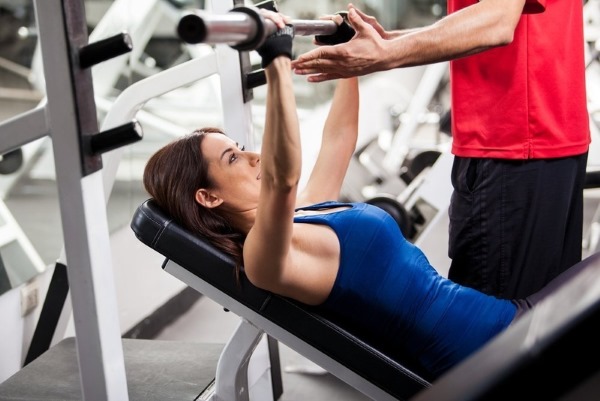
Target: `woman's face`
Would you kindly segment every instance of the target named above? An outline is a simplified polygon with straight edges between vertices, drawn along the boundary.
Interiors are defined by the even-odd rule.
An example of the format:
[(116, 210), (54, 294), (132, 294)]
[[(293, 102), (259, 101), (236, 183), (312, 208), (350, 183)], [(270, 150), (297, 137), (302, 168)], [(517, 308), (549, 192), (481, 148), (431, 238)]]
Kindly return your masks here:
[(210, 191), (220, 197), (224, 201), (221, 207), (228, 211), (246, 211), (257, 207), (260, 190), (260, 157), (258, 153), (246, 151), (232, 139), (220, 133), (208, 133), (202, 142), (201, 151), (208, 162), (209, 169), (208, 173), (215, 185)]

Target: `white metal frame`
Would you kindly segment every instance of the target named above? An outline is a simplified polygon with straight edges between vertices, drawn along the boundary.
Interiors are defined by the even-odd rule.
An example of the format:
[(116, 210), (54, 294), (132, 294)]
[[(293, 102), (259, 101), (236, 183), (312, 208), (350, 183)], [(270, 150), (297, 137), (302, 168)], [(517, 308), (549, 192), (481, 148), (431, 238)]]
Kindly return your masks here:
[[(224, 130), (234, 139), (252, 148), (255, 147), (252, 129), (252, 117), (250, 104), (243, 99), (242, 66), (239, 52), (225, 45), (217, 45), (214, 50), (182, 64), (148, 77), (126, 88), (112, 105), (106, 116), (102, 125), (103, 131), (120, 125), (135, 118), (146, 102), (170, 91), (187, 85), (215, 74), (224, 79), (220, 80)], [(273, 399), (271, 380), (259, 382), (252, 390), (248, 382), (248, 369), (250, 360), (259, 342), (266, 339), (263, 332), (247, 322), (242, 321), (225, 348), (219, 362), (215, 383), (210, 401), (247, 401), (251, 390), (263, 400)], [(103, 186), (106, 202), (114, 183), (119, 163), (124, 150), (120, 148), (103, 155)], [(225, 12), (233, 7), (233, 1), (212, 1), (212, 8), (217, 12)], [(258, 365), (257, 369), (260, 373), (265, 367)]]
[(423, 74), (406, 110), (407, 121), (402, 122), (393, 135), (390, 147), (386, 151), (383, 161), (383, 165), (386, 171), (393, 175), (399, 175), (400, 167), (410, 148), (410, 142), (417, 131), (421, 122), (418, 117), (426, 112), (436, 92), (442, 83), (447, 73), (449, 64), (448, 62), (443, 62), (425, 66)]
[[(37, 108), (13, 118), (0, 126), (5, 150), (48, 136), (52, 137), (66, 257), (69, 261), (68, 272), (72, 298), (82, 392), (84, 399), (128, 400), (127, 386), (117, 308), (116, 294), (110, 255), (110, 247), (101, 171), (85, 174), (82, 165), (81, 133), (79, 129), (78, 103), (75, 97), (76, 86), (72, 78), (73, 66), (71, 60), (74, 43), (68, 33), (65, 7), (78, 6), (74, 1), (48, 0), (36, 0), (35, 10), (43, 61), (46, 91), (48, 102), (42, 102)], [(82, 5), (76, 10), (84, 10)]]
[[(67, 266), (70, 286), (70, 300), (64, 308), (60, 325), (66, 328), (68, 317), (72, 312), (75, 329), (83, 399), (113, 400), (124, 401), (128, 399), (127, 386), (118, 316), (106, 212), (106, 205), (119, 161), (119, 150), (107, 155), (104, 161), (108, 172), (102, 170), (86, 175), (82, 174), (80, 140), (75, 111), (74, 84), (70, 75), (71, 70), (69, 49), (72, 44), (65, 30), (64, 0), (42, 0), (35, 3), (46, 98), (38, 107), (6, 121), (1, 126), (3, 149), (12, 149), (52, 136), (58, 190), (65, 245), (59, 260)], [(161, 90), (181, 86), (186, 82), (160, 82), (178, 76), (190, 81), (218, 72), (214, 55), (211, 60), (199, 59), (172, 71), (167, 76), (155, 77), (149, 83)], [(146, 99), (143, 99), (121, 116), (117, 112), (105, 121), (103, 129), (119, 125), (117, 121), (128, 122)], [(236, 52), (230, 49), (222, 58), (226, 63), (236, 57), (234, 65), (239, 65)], [(161, 2), (144, 2), (148, 9), (148, 16)], [(112, 75), (116, 75), (115, 63), (124, 63), (122, 58), (112, 60)], [(113, 106), (116, 111), (132, 92), (128, 91), (121, 101)], [(61, 339), (61, 333), (58, 329), (54, 337), (56, 342)], [(9, 224), (12, 234), (18, 234), (14, 225)], [(240, 73), (229, 67), (237, 77), (241, 77)], [(148, 33), (148, 26), (141, 23), (137, 27), (144, 27)], [(241, 116), (249, 115), (244, 108)], [(152, 97), (159, 94), (144, 92)], [(26, 242), (23, 249), (31, 249)], [(198, 68), (201, 62), (209, 64)], [(10, 224), (12, 219), (4, 218)], [(39, 258), (32, 258), (40, 264)]]
[[(359, 391), (375, 400), (382, 401), (392, 401), (397, 399), (354, 372), (334, 359), (323, 353), (291, 333), (283, 329), (259, 314), (248, 308), (215, 287), (207, 283), (173, 261), (167, 261), (164, 270), (237, 315), (257, 328), (256, 335), (263, 331), (323, 368)], [(235, 377), (231, 375), (226, 375), (220, 379), (230, 381), (222, 387), (236, 388)], [(218, 396), (210, 401), (230, 400), (235, 401), (243, 401), (239, 398), (220, 398)], [(235, 355), (225, 355), (223, 360), (218, 363), (225, 363), (228, 358), (236, 358)], [(228, 392), (228, 396), (234, 395)]]
[[(9, 149), (52, 135), (58, 191), (65, 244), (60, 258), (66, 262), (69, 278), (71, 301), (64, 309), (61, 323), (66, 326), (66, 315), (72, 311), (75, 330), (82, 392), (84, 399), (128, 401), (127, 383), (117, 308), (117, 303), (106, 214), (106, 203), (113, 185), (122, 150), (118, 149), (103, 155), (104, 168), (87, 175), (83, 173), (81, 163), (80, 133), (78, 129), (74, 85), (70, 73), (71, 69), (69, 49), (72, 45), (65, 29), (64, 0), (37, 0), (35, 6), (48, 102), (1, 125), (4, 146)], [(102, 130), (112, 128), (131, 120), (147, 100), (213, 74), (228, 77), (221, 80), (222, 99), (227, 99), (223, 109), (225, 130), (231, 133), (233, 138), (253, 146), (250, 104), (243, 101), (242, 73), (239, 53), (223, 44), (210, 54), (149, 77), (125, 90), (113, 105), (102, 126)], [(215, 1), (213, 7), (217, 11), (225, 11), (233, 7), (233, 2)], [(258, 336), (248, 351), (250, 355), (258, 342)], [(245, 360), (239, 367), (247, 371), (248, 364)], [(238, 385), (248, 378), (236, 376)], [(237, 333), (234, 339), (249, 336)], [(59, 339), (61, 334), (57, 331), (54, 339)], [(218, 376), (228, 376), (223, 370)]]

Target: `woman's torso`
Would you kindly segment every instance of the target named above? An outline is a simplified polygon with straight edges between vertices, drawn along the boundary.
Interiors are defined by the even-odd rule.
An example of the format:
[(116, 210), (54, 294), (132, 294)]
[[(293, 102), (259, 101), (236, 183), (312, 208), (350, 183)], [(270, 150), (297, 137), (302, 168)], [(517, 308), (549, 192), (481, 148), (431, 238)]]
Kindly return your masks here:
[(340, 242), (334, 249), (324, 241), (322, 246), (336, 253), (339, 248), (339, 268), (330, 294), (320, 308), (351, 326), (369, 340), (382, 345), (386, 351), (397, 357), (411, 357), (436, 376), (461, 360), (509, 325), (516, 311), (515, 306), (509, 301), (503, 301), (458, 285), (439, 275), (431, 266), (422, 252), (403, 237), (395, 221), (384, 211), (371, 205), (326, 202), (298, 209), (306, 215), (295, 214), (294, 222), (324, 225), (332, 229)]

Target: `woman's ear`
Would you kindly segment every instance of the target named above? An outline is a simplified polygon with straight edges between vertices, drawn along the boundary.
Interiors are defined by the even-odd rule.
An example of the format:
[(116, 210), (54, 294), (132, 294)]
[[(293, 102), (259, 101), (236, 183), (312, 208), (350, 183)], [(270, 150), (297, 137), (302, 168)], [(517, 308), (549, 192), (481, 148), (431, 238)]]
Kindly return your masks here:
[(195, 198), (196, 202), (207, 208), (214, 208), (222, 204), (223, 200), (209, 191), (205, 189), (199, 189), (196, 191)]

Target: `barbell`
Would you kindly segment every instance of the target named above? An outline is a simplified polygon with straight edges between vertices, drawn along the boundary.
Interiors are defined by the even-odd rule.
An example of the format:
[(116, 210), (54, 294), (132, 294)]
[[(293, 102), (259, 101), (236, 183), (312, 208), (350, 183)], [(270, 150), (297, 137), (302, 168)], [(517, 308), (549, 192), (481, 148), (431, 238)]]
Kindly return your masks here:
[[(253, 50), (260, 46), (266, 38), (277, 30), (276, 24), (261, 15), (257, 7), (242, 6), (234, 8), (225, 14), (215, 15), (202, 10), (194, 10), (181, 18), (177, 27), (178, 34), (183, 41), (190, 44), (226, 44), (238, 50)], [(309, 36), (316, 35), (327, 36), (337, 34), (339, 26), (333, 20), (316, 20), (292, 19), (291, 24), (294, 29), (294, 36)]]

